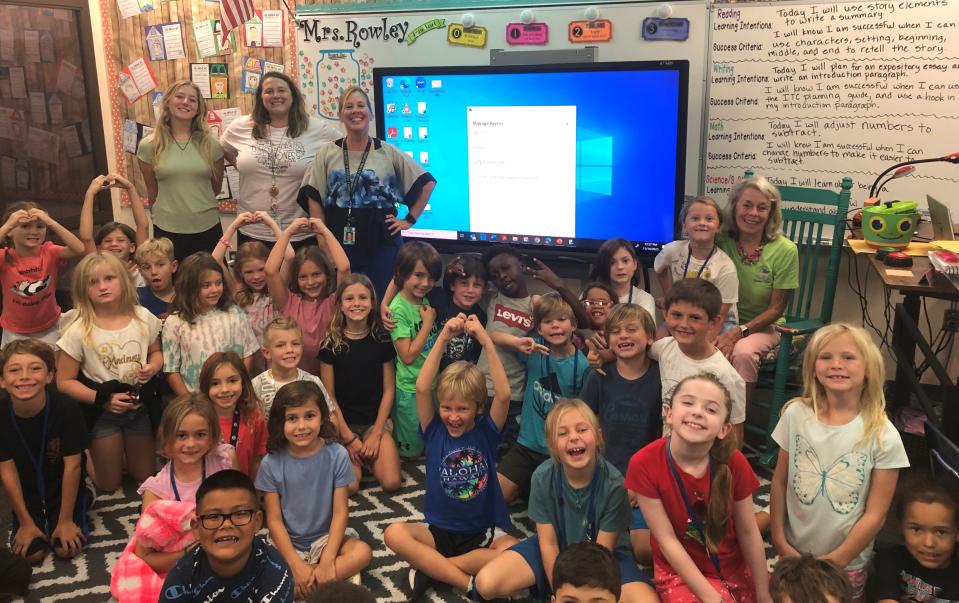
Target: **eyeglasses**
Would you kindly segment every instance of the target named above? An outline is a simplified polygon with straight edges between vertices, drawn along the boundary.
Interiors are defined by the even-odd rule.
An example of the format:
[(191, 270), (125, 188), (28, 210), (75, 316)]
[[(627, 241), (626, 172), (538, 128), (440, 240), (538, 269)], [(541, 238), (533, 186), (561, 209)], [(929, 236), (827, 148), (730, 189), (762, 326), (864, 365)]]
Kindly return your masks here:
[(589, 299), (584, 299), (583, 304), (587, 307), (593, 307), (604, 308), (613, 305), (613, 301), (608, 299), (599, 299), (595, 300)]
[(197, 516), (201, 524), (205, 529), (212, 530), (219, 529), (223, 524), (228, 517), (233, 527), (238, 527), (246, 525), (250, 523), (255, 512), (253, 509), (242, 509), (228, 513), (214, 513)]

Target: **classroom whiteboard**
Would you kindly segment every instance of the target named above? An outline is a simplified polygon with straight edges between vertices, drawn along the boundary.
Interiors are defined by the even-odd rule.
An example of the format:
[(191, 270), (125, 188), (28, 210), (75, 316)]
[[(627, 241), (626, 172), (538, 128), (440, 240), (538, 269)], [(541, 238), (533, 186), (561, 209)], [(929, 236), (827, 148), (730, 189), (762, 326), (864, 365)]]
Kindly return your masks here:
[[(748, 168), (784, 184), (838, 189), (843, 175), (854, 178), (853, 205), (860, 205), (877, 175), (893, 164), (910, 159), (943, 156), (959, 150), (959, 10), (951, 0), (894, 0), (889, 1), (807, 4), (743, 4), (715, 5), (711, 11), (708, 119), (706, 131), (705, 192), (720, 199)], [(927, 193), (948, 204), (959, 216), (959, 165), (940, 163), (918, 166), (914, 175), (890, 182), (881, 198), (915, 200), (925, 207)]]
[[(549, 29), (549, 41), (546, 45), (510, 46), (506, 40), (506, 25), (520, 21), (524, 6), (351, 14), (328, 14), (329, 6), (297, 6), (297, 72), (301, 88), (309, 102), (309, 108), (324, 118), (337, 120), (336, 105), (341, 89), (358, 82), (372, 95), (372, 68), (378, 67), (490, 65), (490, 48), (520, 52), (529, 51), (582, 49), (586, 44), (569, 42), (567, 29), (570, 22), (584, 19), (585, 5), (557, 6), (528, 6), (537, 23), (545, 23)], [(674, 4), (672, 17), (690, 19), (690, 33), (687, 41), (644, 41), (640, 35), (643, 19), (656, 16), (657, 3), (598, 4), (599, 18), (612, 20), (612, 41), (594, 43), (597, 62), (652, 60), (687, 60), (690, 64), (686, 175), (685, 189), (688, 195), (698, 191), (701, 185), (703, 106), (705, 95), (706, 38), (708, 31), (708, 8), (705, 1)], [(466, 13), (473, 15), (476, 25), (488, 29), (486, 48), (471, 48), (447, 43), (447, 27), (452, 23), (461, 23)], [(631, 99), (618, 97), (615, 90), (597, 90), (597, 94), (608, 94), (610, 103), (629, 103)], [(636, 119), (656, 119), (656, 115), (637, 115)], [(421, 34), (411, 43), (407, 42), (412, 32)]]

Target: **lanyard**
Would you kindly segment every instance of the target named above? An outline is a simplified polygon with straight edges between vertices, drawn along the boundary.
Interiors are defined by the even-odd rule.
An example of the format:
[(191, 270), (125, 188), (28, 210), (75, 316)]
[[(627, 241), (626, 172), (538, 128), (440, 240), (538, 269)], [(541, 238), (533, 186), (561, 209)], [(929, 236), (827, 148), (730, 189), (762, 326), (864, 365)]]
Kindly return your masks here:
[(230, 436), (229, 443), (235, 448), (237, 444), (239, 432), (240, 420), (240, 411), (238, 405), (233, 412), (233, 416)]
[[(725, 586), (725, 580), (721, 572), (718, 554), (710, 552), (705, 542), (705, 532), (703, 518), (692, 508), (683, 482), (672, 456), (670, 448), (670, 438), (666, 438), (666, 451), (667, 463), (680, 493), (688, 515), (688, 526), (685, 534), (704, 545), (711, 563)], [(708, 469), (708, 477), (710, 484), (715, 467), (715, 461), (710, 457)]]
[(634, 287), (631, 283), (629, 286), (627, 303), (632, 303), (633, 297), (633, 291)]
[[(580, 353), (574, 349), (573, 356), (573, 373), (572, 396), (578, 395), (579, 391), (577, 387), (578, 366)], [(546, 368), (545, 366), (545, 374), (547, 378), (550, 373), (550, 354), (545, 357)], [(561, 396), (564, 395), (562, 391), (555, 393)], [(560, 385), (558, 375), (557, 376), (557, 385)]]
[(11, 423), (20, 440), (33, 468), (34, 468), (44, 523), (47, 516), (45, 493), (45, 480), (43, 471), (44, 455), (48, 433), (50, 404), (49, 400), (45, 400), (43, 415), (43, 423), (39, 448), (37, 456), (35, 458), (32, 452), (25, 437), (21, 431), (14, 413), (12, 400), (9, 401), (9, 408)]
[(348, 144), (346, 138), (343, 139), (343, 157), (345, 176), (345, 182), (349, 196), (348, 213), (347, 219), (349, 223), (352, 217), (352, 211), (354, 203), (354, 195), (359, 183), (372, 143), (372, 138), (368, 138), (366, 145), (362, 155), (356, 172), (352, 180), (350, 173)]
[[(714, 245), (699, 269), (695, 278), (700, 278), (708, 263), (716, 250), (716, 246)], [(682, 278), (687, 278), (688, 270), (692, 256), (691, 251), (691, 247), (688, 247), (686, 260), (682, 275)]]
[[(586, 537), (588, 542), (595, 542), (598, 535), (595, 516), (595, 496), (600, 474), (603, 469), (601, 459), (596, 459), (597, 464), (590, 483), (587, 507), (586, 528)], [(553, 470), (555, 477), (555, 490), (559, 516), (558, 527), (558, 535), (560, 552), (567, 548), (564, 491), (562, 468), (553, 463)]]
[[(176, 501), (182, 501), (176, 484), (173, 459), (170, 459), (170, 480), (173, 493)], [(206, 457), (204, 456), (202, 461), (201, 476), (201, 484), (206, 478), (206, 467), (205, 463)]]

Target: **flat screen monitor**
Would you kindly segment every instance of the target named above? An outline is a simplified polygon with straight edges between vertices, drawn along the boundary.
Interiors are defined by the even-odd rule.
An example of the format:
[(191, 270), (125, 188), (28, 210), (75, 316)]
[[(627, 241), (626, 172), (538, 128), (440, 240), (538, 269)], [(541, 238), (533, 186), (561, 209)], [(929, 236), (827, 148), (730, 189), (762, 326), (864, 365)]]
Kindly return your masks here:
[(684, 195), (689, 61), (661, 61), (517, 66), (374, 68), (376, 136), (399, 147), (438, 179), (436, 187), (422, 216), (406, 236), (431, 242), (442, 248), (480, 247), (503, 242), (525, 247), (563, 249), (567, 252), (593, 252), (608, 238), (621, 237), (633, 242), (637, 252), (648, 256), (676, 238), (676, 215)]

